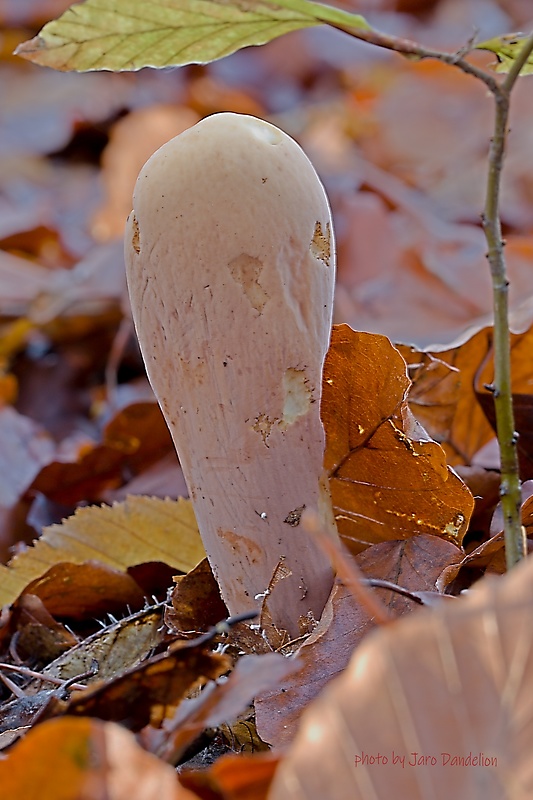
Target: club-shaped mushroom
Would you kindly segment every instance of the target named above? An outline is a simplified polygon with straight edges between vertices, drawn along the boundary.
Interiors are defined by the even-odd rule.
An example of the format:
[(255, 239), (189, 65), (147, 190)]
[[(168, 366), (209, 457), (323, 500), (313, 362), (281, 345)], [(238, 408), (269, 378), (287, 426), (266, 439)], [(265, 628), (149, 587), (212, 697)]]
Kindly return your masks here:
[(324, 433), (320, 418), (322, 368), (330, 337), (335, 271), (333, 232), (327, 197), (312, 165), (296, 142), (271, 124), (247, 115), (220, 113), (207, 118), (161, 147), (140, 171), (126, 233), (127, 276), (134, 321), (148, 375), (171, 432), (189, 490), (207, 555), (231, 615), (259, 606), (277, 627), (296, 637), (319, 618), (331, 588), (332, 574), (328, 560), (299, 523), (304, 508), (319, 508), (327, 515), (329, 498), (323, 480)]

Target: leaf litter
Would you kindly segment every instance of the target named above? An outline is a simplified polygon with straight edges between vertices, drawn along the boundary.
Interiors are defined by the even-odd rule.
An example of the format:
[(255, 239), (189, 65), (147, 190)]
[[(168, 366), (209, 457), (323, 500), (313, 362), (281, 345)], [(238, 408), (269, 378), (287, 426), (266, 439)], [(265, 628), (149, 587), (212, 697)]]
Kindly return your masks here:
[[(425, 747), (452, 731), (461, 758), (478, 743), (492, 757), (477, 718), (485, 702), (487, 736), (501, 703), (526, 726), (527, 704), (511, 706), (526, 681), (528, 634), (504, 605), (523, 589), (474, 590), (446, 608), (425, 609), (386, 588), (372, 589), (393, 617), (408, 617), (377, 632), (368, 610), (338, 581), (319, 625), (307, 640), (286, 644), (279, 653), (243, 621), (199, 645), (191, 644), (225, 616), (190, 510), (177, 498), (185, 492), (177, 463), (169, 472), (170, 442), (147, 386), (133, 337), (123, 282), (120, 235), (137, 164), (180, 126), (222, 109), (269, 117), (298, 138), (324, 178), (336, 217), (340, 263), (336, 320), (367, 334), (336, 326), (325, 374), (323, 416), (328, 445), (326, 463), (341, 539), (365, 574), (423, 597), (452, 598), (486, 572), (503, 572), (495, 474), (491, 373), (490, 291), (477, 217), (486, 155), (488, 103), (475, 83), (439, 65), (402, 63), (393, 58), (354, 67), (326, 39), (319, 69), (316, 46), (302, 33), (241, 54), (202, 72), (92, 76), (46, 74), (2, 57), (0, 71), (11, 87), (9, 123), (0, 136), (1, 190), (0, 291), (0, 540), (3, 558), (0, 637), (3, 685), (0, 690), (1, 744), (10, 757), (0, 763), (2, 788), (7, 797), (96, 797), (103, 786), (110, 797), (266, 797), (276, 768), (280, 772), (270, 798), (304, 785), (307, 797), (357, 796), (360, 777), (381, 796), (413, 797), (438, 774), (419, 771), (405, 793), (396, 773), (354, 771), (341, 757), (393, 743), (402, 696), (382, 691), (389, 680), (408, 694), (400, 713), (398, 748)], [(514, 309), (522, 314), (512, 346), (523, 475), (529, 477), (531, 239), (530, 90), (518, 87), (503, 202)], [(25, 26), (26, 39), (69, 2), (6, 4), (0, 24)], [(435, 654), (434, 641), (451, 643), (457, 664), (488, 665), (474, 674), (460, 671), (466, 713), (445, 693), (451, 677)], [(440, 0), (437, 17), (415, 22), (429, 33), (452, 29), (458, 10)], [(184, 513), (188, 521), (170, 550), (157, 539), (182, 525)], [(293, 743), (284, 755), (238, 751)], [(509, 646), (513, 678), (498, 701)], [(457, 795), (477, 796), (459, 767)], [(127, 487), (147, 487), (154, 498), (126, 497)], [(503, 758), (514, 758), (512, 737), (495, 747)], [(348, 698), (371, 709), (350, 708), (347, 723), (339, 725)], [(518, 757), (513, 769), (527, 791), (529, 779)], [(524, 496), (523, 521), (530, 532), (531, 500)], [(112, 500), (122, 493), (118, 507), (78, 507)], [(428, 709), (428, 696), (441, 702), (437, 718)], [(164, 761), (189, 763), (176, 774)], [(165, 599), (173, 574), (177, 580), (173, 596)], [(483, 25), (494, 10), (483, 2)], [(501, 662), (490, 648), (500, 642)], [(456, 137), (458, 114), (465, 135)], [(137, 742), (123, 725), (139, 730)], [(468, 324), (474, 330), (453, 341)], [(449, 771), (439, 786), (451, 787)], [(184, 664), (183, 682), (173, 675)], [(353, 731), (363, 720), (364, 736)], [(311, 742), (322, 742), (314, 757)]]

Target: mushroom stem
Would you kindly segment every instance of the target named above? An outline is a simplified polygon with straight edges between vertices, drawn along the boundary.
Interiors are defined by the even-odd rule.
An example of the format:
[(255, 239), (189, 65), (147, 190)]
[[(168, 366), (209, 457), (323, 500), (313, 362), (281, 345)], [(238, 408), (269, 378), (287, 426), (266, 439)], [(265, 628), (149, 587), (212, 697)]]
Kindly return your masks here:
[(138, 178), (126, 236), (127, 273), (133, 316), (148, 375), (173, 437), (209, 560), (231, 616), (253, 609), (262, 598), (263, 618), (294, 637), (306, 631), (321, 614), (333, 583), (329, 560), (299, 524), (303, 508), (320, 508), (328, 517), (329, 496), (323, 476), (324, 432), (320, 417), (322, 367), (330, 338), (335, 269), (333, 233), (328, 200), (314, 169), (300, 147), (279, 129), (255, 117), (225, 113), (210, 116), (161, 147), (144, 166)]

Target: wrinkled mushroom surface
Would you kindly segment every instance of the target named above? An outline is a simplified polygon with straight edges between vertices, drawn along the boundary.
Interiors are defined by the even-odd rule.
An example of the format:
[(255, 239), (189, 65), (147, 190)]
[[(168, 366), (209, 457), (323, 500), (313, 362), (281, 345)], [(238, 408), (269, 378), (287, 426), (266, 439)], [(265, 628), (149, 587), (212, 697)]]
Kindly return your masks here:
[(328, 561), (299, 523), (303, 508), (327, 507), (327, 493), (320, 489), (325, 436), (319, 415), (323, 361), (329, 344), (335, 269), (333, 234), (328, 200), (314, 169), (300, 147), (278, 128), (251, 116), (226, 113), (210, 116), (161, 147), (144, 166), (138, 178), (126, 236), (127, 275), (134, 320), (148, 375), (172, 434), (188, 486), (209, 560), (231, 615), (261, 606), (277, 627), (296, 637), (313, 618), (320, 618), (333, 579)]

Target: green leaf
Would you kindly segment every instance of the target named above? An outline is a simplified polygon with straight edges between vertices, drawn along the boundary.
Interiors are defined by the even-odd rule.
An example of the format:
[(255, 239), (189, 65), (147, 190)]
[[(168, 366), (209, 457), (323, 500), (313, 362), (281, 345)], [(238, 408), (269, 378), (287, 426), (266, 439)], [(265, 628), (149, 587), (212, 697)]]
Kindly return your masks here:
[[(494, 70), (499, 73), (508, 73), (511, 69), (516, 59), (519, 55), (525, 43), (529, 39), (529, 35), (515, 33), (499, 36), (476, 45), (475, 49), (486, 50), (492, 52), (496, 55), (497, 61), (493, 66)], [(530, 55), (520, 71), (520, 75), (533, 74), (533, 55)]]
[(45, 25), (37, 37), (18, 46), (16, 54), (41, 65), (64, 71), (110, 70), (115, 71), (136, 70), (146, 66), (157, 67), (177, 66), (194, 63), (206, 63), (222, 58), (246, 46), (263, 44), (288, 32), (325, 23), (344, 28), (369, 28), (363, 17), (307, 0), (222, 0), (88, 0), (68, 8), (60, 18)]

